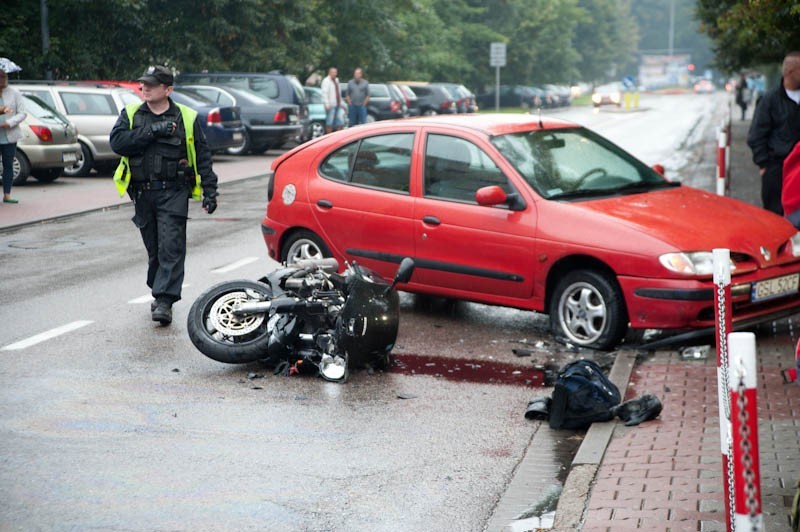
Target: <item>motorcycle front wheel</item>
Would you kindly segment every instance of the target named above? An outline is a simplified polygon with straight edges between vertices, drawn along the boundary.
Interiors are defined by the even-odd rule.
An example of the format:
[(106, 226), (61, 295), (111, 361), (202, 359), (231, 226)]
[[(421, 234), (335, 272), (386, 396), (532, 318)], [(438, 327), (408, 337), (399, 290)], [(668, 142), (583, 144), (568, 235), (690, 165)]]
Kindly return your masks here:
[(233, 311), (241, 303), (258, 301), (272, 297), (272, 288), (264, 283), (246, 280), (235, 280), (221, 283), (211, 287), (195, 301), (189, 311), (187, 325), (189, 336), (195, 347), (208, 357), (220, 362), (235, 364), (254, 362), (264, 357), (267, 352), (270, 335), (268, 314), (264, 312), (241, 316), (237, 316)]

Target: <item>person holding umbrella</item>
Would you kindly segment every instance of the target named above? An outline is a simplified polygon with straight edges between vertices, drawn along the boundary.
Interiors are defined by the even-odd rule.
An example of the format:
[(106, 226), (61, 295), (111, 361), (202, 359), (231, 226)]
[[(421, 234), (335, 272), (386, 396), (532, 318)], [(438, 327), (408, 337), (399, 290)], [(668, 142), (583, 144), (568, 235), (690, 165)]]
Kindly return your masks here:
[(11, 190), (14, 178), (13, 162), (16, 155), (16, 143), (23, 137), (19, 125), (26, 117), (22, 96), (16, 89), (8, 86), (8, 79), (7, 72), (4, 68), (0, 68), (0, 155), (2, 162), (3, 203), (14, 204), (19, 202), (11, 197)]

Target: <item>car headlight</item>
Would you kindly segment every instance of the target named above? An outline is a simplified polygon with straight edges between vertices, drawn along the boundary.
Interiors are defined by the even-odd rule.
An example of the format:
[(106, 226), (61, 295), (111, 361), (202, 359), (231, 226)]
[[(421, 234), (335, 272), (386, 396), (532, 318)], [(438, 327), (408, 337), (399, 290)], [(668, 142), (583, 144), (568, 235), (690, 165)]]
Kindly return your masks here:
[[(712, 252), (702, 251), (704, 252), (686, 252), (670, 253), (659, 256), (660, 263), (670, 271), (687, 275), (696, 275), (701, 276), (708, 275), (712, 275), (714, 271), (713, 264), (713, 256)], [(735, 271), (735, 265), (731, 260), (730, 267), (732, 272)]]
[(598, 94), (596, 93), (592, 95), (592, 101), (595, 103), (600, 103), (602, 99), (602, 97)]
[(800, 231), (794, 234), (789, 240), (791, 247), (791, 253), (793, 257), (800, 257)]

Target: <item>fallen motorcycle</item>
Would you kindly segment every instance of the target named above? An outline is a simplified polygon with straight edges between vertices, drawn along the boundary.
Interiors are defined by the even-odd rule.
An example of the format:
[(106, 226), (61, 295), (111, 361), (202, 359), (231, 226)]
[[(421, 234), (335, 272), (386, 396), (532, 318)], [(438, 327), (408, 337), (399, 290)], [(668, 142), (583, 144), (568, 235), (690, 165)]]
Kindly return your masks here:
[(279, 268), (257, 281), (243, 280), (226, 281), (213, 286), (198, 297), (189, 311), (187, 328), (192, 342), (203, 354), (219, 362), (236, 364), (262, 361), (270, 365), (301, 370), (313, 368), (327, 381), (345, 381), (350, 369), (368, 366), (377, 369), (386, 369), (390, 363), (390, 354), (396, 339), (399, 323), (399, 297), (394, 288), (396, 284), (409, 282), (415, 264), (409, 257), (402, 260), (391, 284), (375, 272), (354, 262), (347, 264), (343, 273), (337, 273), (339, 266), (334, 258), (299, 261)]

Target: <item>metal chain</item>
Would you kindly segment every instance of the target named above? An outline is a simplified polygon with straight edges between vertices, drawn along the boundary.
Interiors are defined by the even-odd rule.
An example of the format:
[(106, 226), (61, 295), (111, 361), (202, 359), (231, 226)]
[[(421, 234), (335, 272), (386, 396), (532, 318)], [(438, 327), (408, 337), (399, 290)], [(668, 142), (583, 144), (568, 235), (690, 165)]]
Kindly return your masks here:
[(757, 520), (757, 513), (758, 507), (756, 494), (757, 488), (755, 484), (755, 472), (753, 468), (752, 445), (750, 438), (750, 429), (748, 424), (749, 416), (747, 409), (747, 403), (745, 381), (745, 372), (741, 364), (738, 374), (739, 379), (738, 386), (738, 396), (737, 405), (739, 409), (740, 437), (740, 444), (743, 455), (742, 459), (744, 470), (746, 504), (751, 524), (751, 530), (754, 532), (761, 530)]
[[(717, 294), (719, 322), (719, 354), (722, 385), (719, 391), (723, 396), (722, 402), (724, 411), (718, 414), (730, 423), (731, 417), (731, 409), (729, 391), (728, 366), (728, 354), (724, 290), (725, 284), (721, 281), (717, 286)], [(722, 442), (726, 445), (728, 458), (727, 467), (727, 478), (729, 518), (731, 530), (735, 530), (735, 493), (732, 434), (728, 430), (727, 442)]]

